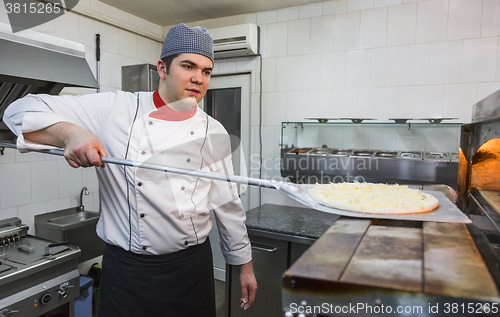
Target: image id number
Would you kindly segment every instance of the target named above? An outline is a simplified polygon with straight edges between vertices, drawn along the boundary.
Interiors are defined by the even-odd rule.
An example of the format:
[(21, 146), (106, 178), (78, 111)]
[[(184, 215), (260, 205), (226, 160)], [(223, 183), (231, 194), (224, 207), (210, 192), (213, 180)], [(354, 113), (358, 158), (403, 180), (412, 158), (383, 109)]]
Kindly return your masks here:
[(30, 4), (25, 3), (21, 4), (22, 3), (5, 3), (7, 14), (13, 13), (16, 14), (22, 13), (23, 14), (31, 13), (29, 14), (43, 14), (47, 13), (49, 14), (53, 13), (57, 14), (61, 12), (61, 9), (58, 4), (48, 3), (28, 3)]
[(474, 314), (475, 313), (479, 314), (486, 313), (488, 314), (491, 313), (495, 314), (499, 312), (499, 308), (498, 303), (469, 303), (465, 304), (465, 303), (460, 304), (456, 303), (444, 303), (444, 313), (448, 314), (450, 313), (454, 314), (461, 313), (470, 313)]

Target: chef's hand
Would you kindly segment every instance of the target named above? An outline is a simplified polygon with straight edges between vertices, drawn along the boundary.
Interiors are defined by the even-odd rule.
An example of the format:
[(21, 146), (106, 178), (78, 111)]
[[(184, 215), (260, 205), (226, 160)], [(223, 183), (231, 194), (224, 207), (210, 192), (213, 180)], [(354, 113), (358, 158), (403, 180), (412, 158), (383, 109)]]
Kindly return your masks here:
[(83, 167), (89, 167), (93, 166), (100, 167), (105, 167), (105, 164), (100, 157), (108, 156), (103, 144), (101, 142), (95, 135), (85, 129), (81, 129), (70, 138), (67, 141), (64, 148), (64, 155), (69, 165), (75, 168), (82, 166)]
[(51, 145), (64, 148), (64, 155), (69, 165), (75, 168), (96, 166), (104, 167), (105, 165), (101, 158), (108, 155), (101, 141), (93, 134), (87, 130), (77, 125), (67, 122), (60, 122), (44, 129), (33, 132), (23, 134), (25, 139), (29, 140), (36, 143)]
[(253, 268), (252, 261), (249, 262), (240, 266), (240, 283), (242, 291), (241, 307), (246, 310), (251, 306), (255, 299), (257, 288), (257, 284), (254, 273)]

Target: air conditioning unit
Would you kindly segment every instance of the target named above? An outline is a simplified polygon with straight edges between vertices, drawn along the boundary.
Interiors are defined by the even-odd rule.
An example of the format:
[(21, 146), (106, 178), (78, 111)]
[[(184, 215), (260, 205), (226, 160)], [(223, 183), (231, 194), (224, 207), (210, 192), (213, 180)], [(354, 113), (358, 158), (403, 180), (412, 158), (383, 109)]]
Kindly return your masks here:
[(215, 59), (222, 58), (238, 57), (255, 55), (259, 54), (259, 27), (251, 22), (247, 24), (237, 25), (212, 29), (208, 30), (213, 37), (214, 51)]

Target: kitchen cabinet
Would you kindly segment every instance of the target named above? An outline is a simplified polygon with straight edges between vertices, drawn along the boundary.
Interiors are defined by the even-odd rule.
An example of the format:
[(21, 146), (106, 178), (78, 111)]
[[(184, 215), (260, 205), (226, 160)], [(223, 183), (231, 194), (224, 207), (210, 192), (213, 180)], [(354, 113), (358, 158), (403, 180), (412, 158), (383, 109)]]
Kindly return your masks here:
[(288, 242), (280, 240), (260, 237), (256, 236), (250, 236), (252, 247), (252, 254), (254, 271), (258, 285), (258, 290), (257, 292), (258, 300), (246, 311), (240, 308), (241, 289), (239, 282), (239, 276), (240, 270), (239, 266), (229, 266), (225, 271), (231, 276), (225, 278), (230, 281), (232, 290), (228, 302), (230, 305), (230, 317), (257, 316), (282, 316), (281, 297), (281, 291), (282, 275), (288, 267)]
[(291, 243), (290, 246), (289, 256), (290, 262), (289, 260), (290, 265), (289, 266), (296, 262), (302, 255), (310, 246), (309, 244), (295, 243)]
[(337, 215), (323, 213), (312, 209), (265, 204), (247, 212), (247, 219), (246, 223), (252, 247), (252, 258), (254, 270), (258, 285), (257, 296), (253, 305), (246, 311), (240, 308), (241, 288), (239, 282), (239, 266), (226, 265), (226, 302), (227, 316), (236, 317), (254, 316), (267, 317), (283, 316), (282, 298), (281, 293), (283, 273), (338, 219)]

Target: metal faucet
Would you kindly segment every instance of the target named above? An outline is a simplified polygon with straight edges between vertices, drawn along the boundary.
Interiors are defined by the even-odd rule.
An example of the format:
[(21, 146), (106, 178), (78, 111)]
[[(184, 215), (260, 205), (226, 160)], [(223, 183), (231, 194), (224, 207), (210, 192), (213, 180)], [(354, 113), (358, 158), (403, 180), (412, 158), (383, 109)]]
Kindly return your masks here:
[(77, 208), (78, 211), (82, 211), (84, 210), (83, 199), (83, 195), (85, 192), (85, 195), (89, 195), (89, 191), (88, 191), (87, 187), (83, 187), (80, 194), (80, 203), (78, 207)]

